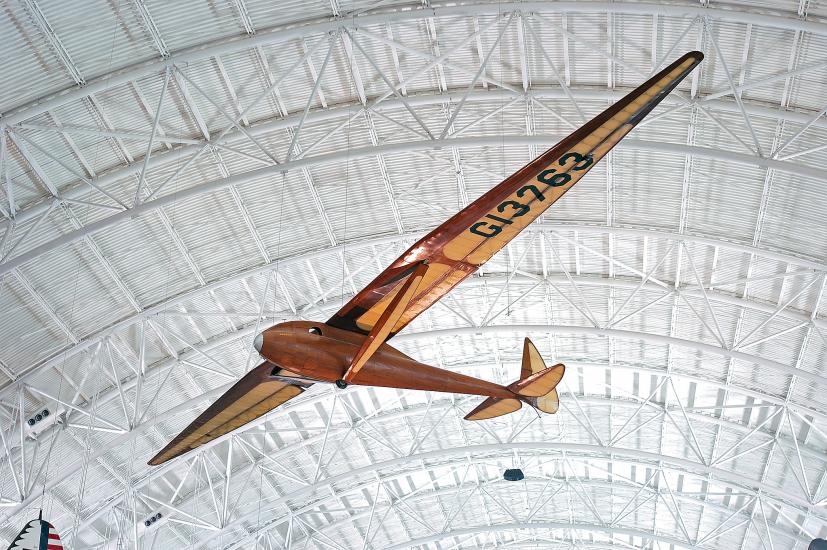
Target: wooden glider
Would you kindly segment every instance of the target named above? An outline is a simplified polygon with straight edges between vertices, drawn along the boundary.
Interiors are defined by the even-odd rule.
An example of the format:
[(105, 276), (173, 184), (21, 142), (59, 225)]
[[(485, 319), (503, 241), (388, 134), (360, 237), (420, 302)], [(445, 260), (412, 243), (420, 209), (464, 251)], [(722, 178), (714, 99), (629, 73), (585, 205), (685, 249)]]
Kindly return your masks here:
[(525, 403), (547, 413), (555, 413), (560, 405), (556, 387), (566, 369), (560, 364), (547, 368), (535, 346), (528, 340), (524, 342), (522, 375), (516, 383), (504, 386), (419, 363), (388, 345), (387, 341), (499, 251), (558, 200), (671, 92), (704, 58), (700, 52), (688, 52), (646, 82), (419, 240), (324, 324), (302, 321), (285, 322), (271, 327), (258, 336), (253, 345), (268, 362), (249, 373), (211, 406), (149, 463), (158, 464), (223, 435), (296, 396), (311, 382), (365, 385), (480, 395), (488, 398), (465, 418), (480, 421), (515, 411)]

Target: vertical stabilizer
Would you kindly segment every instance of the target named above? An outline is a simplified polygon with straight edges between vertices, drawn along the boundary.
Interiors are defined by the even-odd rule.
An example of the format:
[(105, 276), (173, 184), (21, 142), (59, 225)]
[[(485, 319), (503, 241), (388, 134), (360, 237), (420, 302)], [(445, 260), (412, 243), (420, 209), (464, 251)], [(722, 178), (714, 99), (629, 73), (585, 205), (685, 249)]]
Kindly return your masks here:
[(565, 373), (565, 366), (561, 363), (548, 367), (534, 344), (529, 338), (525, 338), (523, 349), (520, 380), (509, 385), (508, 389), (514, 392), (514, 398), (501, 398), (491, 397), (485, 400), (466, 416), (465, 420), (483, 420), (497, 417), (519, 410), (523, 401), (536, 409), (551, 414), (557, 413), (559, 406), (559, 397), (556, 388)]
[(521, 372), (520, 379), (524, 379), (535, 373), (545, 370), (546, 366), (545, 362), (539, 352), (530, 339), (526, 337), (524, 341)]
[(8, 550), (63, 550), (64, 547), (59, 535), (54, 527), (48, 522), (42, 519), (42, 512), (38, 519), (33, 520), (27, 523), (8, 548)]
[(565, 372), (565, 366), (561, 363), (547, 368), (545, 362), (534, 344), (529, 338), (525, 338), (524, 343), (522, 362), (521, 380), (509, 386), (511, 390), (520, 395), (521, 399), (535, 408), (546, 413), (553, 414), (559, 410), (559, 397), (556, 387), (562, 379)]

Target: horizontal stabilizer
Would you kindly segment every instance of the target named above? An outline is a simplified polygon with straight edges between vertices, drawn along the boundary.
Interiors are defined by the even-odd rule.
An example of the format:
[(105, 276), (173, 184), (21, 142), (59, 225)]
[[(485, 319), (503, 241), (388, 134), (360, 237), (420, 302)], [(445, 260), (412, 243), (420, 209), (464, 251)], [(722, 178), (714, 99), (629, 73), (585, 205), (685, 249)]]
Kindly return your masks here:
[(308, 384), (301, 380), (294, 384), (286, 382), (282, 371), (270, 363), (266, 362), (249, 372), (210, 406), (154, 457), (147, 464), (158, 465), (185, 453), (226, 434), (263, 415), (280, 405), (302, 393)]
[(556, 387), (562, 379), (565, 372), (565, 365), (559, 363), (547, 368), (542, 357), (530, 339), (525, 337), (523, 351), (521, 373), (521, 379), (509, 385), (508, 389), (514, 393), (514, 398), (502, 398), (490, 397), (484, 401), (466, 416), (465, 420), (483, 420), (497, 417), (519, 410), (523, 401), (538, 410), (551, 414), (556, 413), (559, 409), (559, 397)]
[(540, 397), (547, 394), (554, 389), (561, 380), (565, 371), (565, 366), (561, 363), (535, 373), (508, 386), (510, 390), (522, 397)]
[(472, 411), (465, 416), (465, 420), (484, 420), (497, 417), (514, 412), (520, 409), (522, 405), (521, 400), (514, 398), (502, 398), (490, 397), (485, 400)]
[(559, 404), (560, 404), (558, 392), (557, 392), (556, 388), (543, 396), (537, 397), (524, 398), (524, 400), (538, 410), (551, 414), (555, 414), (559, 409)]

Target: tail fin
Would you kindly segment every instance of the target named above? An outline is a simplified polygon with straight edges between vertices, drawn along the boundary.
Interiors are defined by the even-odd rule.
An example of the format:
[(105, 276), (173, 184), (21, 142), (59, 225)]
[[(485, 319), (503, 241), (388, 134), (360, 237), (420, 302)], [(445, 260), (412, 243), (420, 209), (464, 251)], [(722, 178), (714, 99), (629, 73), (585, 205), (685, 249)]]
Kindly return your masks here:
[(551, 367), (546, 368), (510, 385), (509, 388), (517, 394), (521, 400), (544, 412), (553, 414), (559, 410), (559, 398), (556, 387), (564, 375), (565, 367), (561, 362)]
[(59, 535), (53, 525), (42, 519), (42, 511), (39, 518), (31, 521), (26, 524), (8, 548), (8, 550), (50, 550), (60, 550), (64, 548)]
[(524, 379), (534, 374), (546, 369), (546, 365), (541, 355), (529, 338), (525, 337), (524, 342), (520, 379)]
[(514, 412), (521, 408), (522, 401), (541, 411), (552, 414), (556, 413), (559, 408), (559, 398), (556, 388), (564, 375), (565, 367), (562, 362), (547, 368), (542, 357), (530, 339), (525, 338), (522, 359), (521, 378), (507, 387), (516, 394), (514, 398), (501, 398), (491, 397), (485, 400), (465, 417), (466, 420), (481, 420), (493, 418)]

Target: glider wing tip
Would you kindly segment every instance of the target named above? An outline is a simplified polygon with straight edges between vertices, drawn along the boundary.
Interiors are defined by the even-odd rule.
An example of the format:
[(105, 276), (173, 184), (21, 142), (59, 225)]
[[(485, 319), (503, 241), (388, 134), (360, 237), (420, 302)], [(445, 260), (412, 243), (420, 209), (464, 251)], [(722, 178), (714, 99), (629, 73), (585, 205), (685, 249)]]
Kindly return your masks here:
[(179, 449), (176, 451), (172, 452), (174, 440), (171, 443), (159, 451), (150, 459), (146, 462), (150, 466), (158, 466), (170, 461), (171, 460), (187, 453), (194, 448)]
[(150, 466), (158, 466), (170, 460), (170, 458), (163, 458), (164, 451), (161, 451), (150, 459), (147, 463)]
[(684, 54), (683, 59), (694, 59), (694, 66), (697, 66), (703, 60), (705, 56), (701, 51), (694, 50), (688, 52)]

